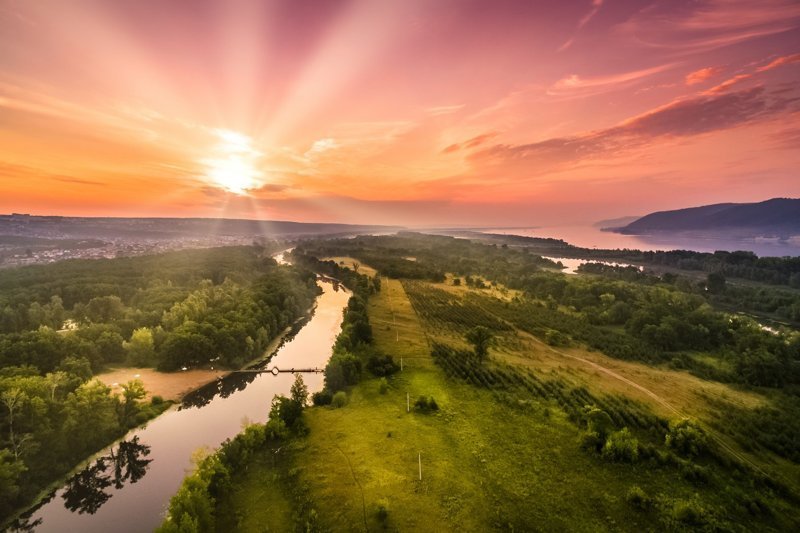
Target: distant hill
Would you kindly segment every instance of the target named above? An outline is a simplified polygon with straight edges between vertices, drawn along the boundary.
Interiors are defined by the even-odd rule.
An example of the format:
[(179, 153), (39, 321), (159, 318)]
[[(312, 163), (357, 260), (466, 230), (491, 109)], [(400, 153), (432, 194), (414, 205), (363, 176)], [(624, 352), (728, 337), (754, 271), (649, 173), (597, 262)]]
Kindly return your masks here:
[(800, 199), (775, 198), (766, 201), (755, 203), (727, 203), (652, 213), (613, 231), (626, 234), (648, 234), (662, 232), (685, 232), (734, 233), (744, 236), (776, 236), (780, 237), (800, 235)]
[(641, 218), (641, 216), (626, 216), (610, 219), (606, 219), (595, 222), (592, 226), (597, 228), (606, 229), (611, 229), (623, 227), (628, 225), (637, 220)]
[(403, 228), (390, 226), (316, 223), (304, 223), (285, 221), (262, 220), (194, 218), (137, 218), (36, 216), (13, 214), (0, 216), (0, 234), (15, 236), (46, 238), (76, 238), (81, 239), (92, 238), (107, 239), (122, 238), (166, 240), (215, 236), (246, 238), (251, 237), (286, 238), (313, 236), (395, 232)]

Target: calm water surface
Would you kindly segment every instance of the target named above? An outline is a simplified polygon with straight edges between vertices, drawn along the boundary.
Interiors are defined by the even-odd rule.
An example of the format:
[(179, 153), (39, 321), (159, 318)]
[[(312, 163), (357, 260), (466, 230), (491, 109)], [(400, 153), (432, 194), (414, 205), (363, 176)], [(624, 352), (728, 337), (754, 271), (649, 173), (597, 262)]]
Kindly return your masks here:
[(702, 252), (746, 250), (751, 251), (760, 256), (800, 256), (800, 238), (796, 237), (788, 241), (780, 241), (776, 239), (751, 238), (743, 239), (730, 239), (694, 236), (688, 237), (680, 235), (635, 236), (601, 231), (593, 226), (553, 226), (537, 228), (497, 228), (480, 230), (487, 233), (509, 234), (525, 236), (561, 239), (573, 245), (586, 248), (653, 250), (651, 251), (683, 249)]
[[(288, 394), (294, 379), (292, 374), (251, 373), (247, 374), (233, 374), (190, 395), (181, 407), (171, 409), (142, 428), (133, 431), (99, 462), (93, 457), (88, 468), (73, 478), (26, 520), (38, 532), (129, 532), (151, 531), (161, 523), (170, 498), (177, 490), (190, 467), (192, 453), (203, 447), (214, 448), (241, 431), (243, 421), (262, 422), (266, 421), (272, 397), (276, 394)], [(306, 324), (283, 344), (269, 363), (269, 368), (323, 368), (331, 354), (332, 347), (339, 330), (350, 293), (332, 281), (318, 280), (323, 292), (317, 299), (314, 314)], [(323, 374), (305, 373), (303, 377), (311, 392), (322, 390)]]

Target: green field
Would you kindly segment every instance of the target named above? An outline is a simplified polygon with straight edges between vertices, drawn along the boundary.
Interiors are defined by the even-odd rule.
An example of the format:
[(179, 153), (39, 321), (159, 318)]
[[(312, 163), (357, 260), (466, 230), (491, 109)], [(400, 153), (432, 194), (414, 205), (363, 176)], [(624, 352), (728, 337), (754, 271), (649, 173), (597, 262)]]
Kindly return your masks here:
[[(496, 530), (521, 531), (640, 531), (652, 529), (791, 530), (799, 524), (797, 506), (763, 488), (753, 492), (749, 475), (709, 460), (702, 463), (708, 473), (704, 481), (686, 479), (675, 464), (663, 464), (653, 459), (636, 463), (612, 462), (581, 449), (578, 442), (583, 431), (556, 397), (529, 395), (514, 389), (480, 387), (447, 375), (430, 357), (429, 341), (461, 342), (460, 324), (445, 327), (417, 315), (401, 282), (383, 278), (382, 291), (370, 298), (369, 313), (376, 349), (403, 360), (403, 371), (390, 378), (388, 392), (379, 394), (379, 379), (366, 379), (350, 389), (348, 404), (344, 408), (319, 407), (305, 410), (309, 436), (294, 440), (279, 463), (263, 459), (249, 463), (245, 476), (235, 479), (231, 496), (220, 501), (218, 529), (287, 530), (291, 521), (299, 531), (310, 522), (319, 530), (477, 531)], [(554, 350), (516, 328), (503, 331), (487, 365), (511, 364), (511, 368), (532, 369), (537, 380), (563, 382), (565, 389), (584, 385), (594, 396), (611, 395), (633, 398), (637, 409), (668, 417), (670, 411), (653, 396), (674, 392), (669, 401), (683, 412), (696, 405), (698, 415), (708, 408), (702, 397), (737, 398), (746, 406), (766, 401), (758, 395), (739, 393), (726, 385), (704, 381), (683, 372), (654, 369), (638, 363), (615, 360), (577, 348)], [(406, 413), (407, 394), (412, 402), (420, 395), (433, 396), (441, 409), (436, 414)], [(651, 502), (639, 510), (627, 495), (637, 485)], [(457, 298), (468, 298), (469, 289), (447, 290)], [(415, 281), (414, 290), (433, 290), (429, 284)], [(618, 377), (645, 383), (637, 389)], [(380, 519), (378, 509), (381, 505), (387, 510), (385, 522)], [(646, 443), (647, 432), (636, 433)]]

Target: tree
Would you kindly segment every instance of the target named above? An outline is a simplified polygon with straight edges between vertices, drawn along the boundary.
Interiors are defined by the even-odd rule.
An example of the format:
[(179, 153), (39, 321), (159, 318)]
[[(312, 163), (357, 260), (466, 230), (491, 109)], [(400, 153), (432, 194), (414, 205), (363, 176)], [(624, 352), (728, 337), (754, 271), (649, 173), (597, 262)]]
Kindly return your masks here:
[(292, 400), (299, 405), (304, 407), (308, 401), (309, 393), (308, 387), (306, 386), (302, 377), (299, 373), (295, 373), (295, 380), (290, 390)]
[(122, 385), (123, 393), (123, 401), (120, 407), (120, 425), (124, 427), (129, 427), (134, 420), (134, 418), (138, 410), (138, 401), (144, 399), (146, 395), (146, 390), (142, 381), (138, 379), (134, 379)]
[(22, 408), (28, 398), (27, 394), (17, 387), (4, 391), (0, 398), (7, 409), (9, 413), (9, 438), (13, 451), (15, 460), (19, 460), (20, 450), (22, 443), (15, 433), (14, 426), (14, 421), (15, 411)]
[(330, 359), (324, 371), (326, 388), (333, 392), (338, 391), (350, 385), (357, 383), (359, 379), (361, 371), (361, 361), (354, 355), (348, 352), (336, 352)]
[(129, 363), (135, 366), (149, 366), (153, 364), (155, 357), (154, 340), (152, 330), (145, 327), (134, 330), (129, 341), (124, 342), (123, 344)]
[(465, 337), (466, 341), (473, 346), (475, 354), (479, 360), (484, 360), (488, 354), (488, 350), (491, 345), (494, 338), (493, 332), (484, 326), (476, 326), (468, 332)]
[(55, 394), (57, 389), (64, 386), (68, 384), (69, 380), (69, 376), (66, 372), (62, 371), (57, 371), (52, 373), (48, 373), (45, 377), (47, 381), (48, 385), (50, 389), (50, 400), (53, 401), (55, 400)]

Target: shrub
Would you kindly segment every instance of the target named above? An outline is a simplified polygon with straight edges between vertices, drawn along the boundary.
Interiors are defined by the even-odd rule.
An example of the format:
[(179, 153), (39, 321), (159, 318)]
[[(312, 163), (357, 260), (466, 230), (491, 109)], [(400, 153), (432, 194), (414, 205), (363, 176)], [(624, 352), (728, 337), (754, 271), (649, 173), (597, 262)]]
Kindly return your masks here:
[(556, 330), (548, 330), (545, 335), (545, 342), (551, 346), (560, 347), (566, 347), (570, 345), (570, 340), (568, 336), (561, 332)]
[(698, 501), (679, 500), (674, 504), (671, 515), (673, 520), (682, 526), (703, 526), (708, 522), (709, 518), (707, 512)]
[(318, 406), (330, 405), (332, 400), (333, 394), (326, 388), (318, 392), (312, 394), (312, 401), (313, 405)]
[(164, 403), (164, 400), (162, 396), (158, 395), (154, 395), (151, 399), (151, 404), (154, 405), (160, 405)]
[(688, 418), (684, 418), (680, 420), (671, 422), (669, 431), (666, 437), (666, 445), (680, 454), (687, 456), (698, 456), (707, 450), (708, 442), (707, 436), (702, 428), (695, 422)]
[(593, 431), (586, 431), (580, 435), (579, 440), (579, 446), (586, 451), (590, 451), (599, 452), (602, 448), (604, 444), (604, 441), (598, 433)]
[(696, 484), (705, 483), (709, 480), (709, 473), (708, 469), (702, 466), (686, 461), (681, 466), (681, 473), (684, 479)]
[(378, 377), (388, 376), (393, 374), (400, 370), (400, 368), (391, 355), (379, 354), (374, 354), (370, 356), (366, 365), (367, 369), (374, 375)]
[(608, 435), (614, 428), (614, 424), (609, 414), (606, 412), (592, 405), (584, 407), (584, 415), (589, 432), (593, 432), (597, 434), (602, 441), (604, 443)]
[(335, 408), (339, 408), (343, 407), (347, 404), (348, 400), (347, 395), (344, 391), (339, 391), (334, 394), (332, 398), (331, 405)]
[(385, 395), (388, 391), (389, 386), (387, 380), (384, 378), (382, 378), (379, 385), (379, 392), (381, 395)]
[(279, 417), (268, 421), (265, 426), (265, 433), (268, 440), (282, 440), (288, 437), (289, 433), (287, 426)]
[(414, 402), (414, 408), (415, 410), (423, 413), (427, 413), (435, 411), (439, 409), (438, 405), (433, 397), (421, 396)]
[(626, 495), (626, 501), (633, 507), (639, 510), (646, 510), (652, 506), (652, 499), (647, 495), (643, 489), (636, 485), (633, 485), (628, 491)]
[(621, 430), (613, 433), (608, 437), (602, 450), (602, 456), (613, 461), (634, 462), (637, 460), (639, 455), (638, 444), (638, 440), (631, 434), (626, 427)]
[(386, 527), (388, 520), (388, 513), (389, 515), (388, 506), (388, 499), (380, 499), (376, 504), (376, 516), (380, 523), (385, 527)]

